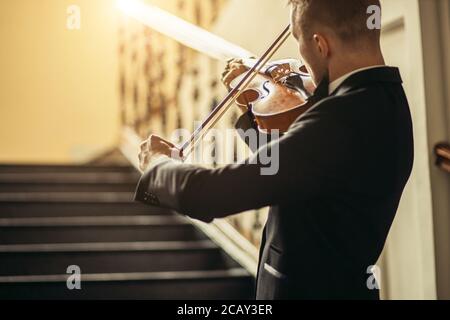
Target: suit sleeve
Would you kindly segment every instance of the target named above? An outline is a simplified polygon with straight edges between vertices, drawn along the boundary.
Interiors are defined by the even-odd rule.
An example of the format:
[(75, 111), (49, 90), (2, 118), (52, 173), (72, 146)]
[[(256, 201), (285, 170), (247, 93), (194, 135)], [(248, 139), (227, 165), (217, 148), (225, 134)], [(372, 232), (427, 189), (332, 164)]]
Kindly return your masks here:
[(135, 200), (150, 204), (172, 209), (193, 218), (209, 222), (215, 218), (219, 218), (249, 210), (282, 203), (293, 199), (297, 199), (315, 192), (321, 187), (319, 182), (324, 180), (320, 177), (329, 171), (329, 153), (334, 151), (337, 147), (342, 148), (345, 141), (336, 131), (331, 122), (324, 119), (317, 113), (310, 113), (292, 126), (288, 133), (280, 139), (273, 141), (258, 149), (256, 153), (244, 162), (225, 166), (218, 169), (207, 169), (196, 165), (184, 164), (166, 157), (161, 159), (142, 176), (137, 189)]

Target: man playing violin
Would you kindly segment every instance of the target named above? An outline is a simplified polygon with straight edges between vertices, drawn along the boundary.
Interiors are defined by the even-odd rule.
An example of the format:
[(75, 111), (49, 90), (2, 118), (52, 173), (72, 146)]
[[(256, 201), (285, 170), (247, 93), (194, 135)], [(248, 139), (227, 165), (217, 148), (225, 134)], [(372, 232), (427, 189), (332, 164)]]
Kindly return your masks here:
[[(380, 30), (367, 28), (367, 7), (380, 4), (378, 0), (290, 0), (292, 33), (299, 45), (300, 56), (317, 87), (315, 104), (295, 121), (284, 135), (255, 150), (253, 158), (275, 146), (279, 151), (279, 171), (273, 175), (261, 175), (260, 164), (249, 161), (214, 169), (185, 164), (170, 156), (178, 152), (175, 145), (153, 135), (141, 145), (140, 165), (145, 172), (138, 185), (135, 199), (144, 203), (170, 208), (182, 214), (207, 222), (247, 210), (270, 206), (269, 216), (263, 232), (258, 271), (256, 299), (379, 299), (379, 292), (367, 283), (370, 276), (370, 269), (378, 260), (397, 210), (403, 190), (412, 170), (413, 160), (413, 140), (411, 116), (398, 68), (386, 66), (380, 46)], [(248, 69), (233, 60), (226, 69), (223, 80), (226, 85)], [(254, 124), (250, 110), (238, 120), (238, 128), (252, 129)]]

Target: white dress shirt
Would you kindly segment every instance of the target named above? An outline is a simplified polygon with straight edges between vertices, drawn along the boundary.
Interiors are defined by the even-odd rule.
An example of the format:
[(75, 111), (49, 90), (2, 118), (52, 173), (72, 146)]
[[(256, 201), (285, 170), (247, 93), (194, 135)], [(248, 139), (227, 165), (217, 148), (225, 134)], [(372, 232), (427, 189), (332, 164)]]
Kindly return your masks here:
[(377, 66), (372, 66), (358, 69), (346, 74), (335, 80), (329, 84), (329, 93), (330, 95), (335, 92), (336, 89), (347, 79), (351, 76), (357, 73), (367, 70), (377, 68), (387, 67), (384, 65), (375, 65)]

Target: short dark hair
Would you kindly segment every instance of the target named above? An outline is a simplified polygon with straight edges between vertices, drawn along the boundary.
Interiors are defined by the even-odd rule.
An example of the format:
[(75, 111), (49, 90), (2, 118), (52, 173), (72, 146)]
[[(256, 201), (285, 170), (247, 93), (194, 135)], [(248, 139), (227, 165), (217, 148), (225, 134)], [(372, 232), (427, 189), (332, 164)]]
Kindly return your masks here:
[(371, 31), (367, 26), (367, 20), (369, 16), (367, 12), (368, 7), (374, 5), (381, 7), (380, 0), (289, 0), (289, 4), (293, 5), (296, 15), (295, 19), (298, 25), (293, 27), (299, 27), (305, 36), (311, 36), (314, 32), (314, 26), (318, 24), (326, 26), (332, 30), (343, 42), (355, 42), (365, 40), (379, 41), (380, 35), (380, 30), (375, 29)]

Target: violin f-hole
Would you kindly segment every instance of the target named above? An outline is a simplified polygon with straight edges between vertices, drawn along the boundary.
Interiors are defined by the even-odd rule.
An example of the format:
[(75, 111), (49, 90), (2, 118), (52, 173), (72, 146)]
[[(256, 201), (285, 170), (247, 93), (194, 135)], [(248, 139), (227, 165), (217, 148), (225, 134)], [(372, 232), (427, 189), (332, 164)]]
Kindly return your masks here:
[(268, 87), (271, 83), (268, 79), (262, 86), (263, 90), (267, 93), (263, 96), (260, 96), (260, 99), (264, 99), (266, 97), (270, 94), (270, 89)]
[(236, 100), (236, 104), (238, 104), (240, 106), (246, 107), (250, 105), (254, 102), (260, 99), (261, 94), (258, 90), (254, 89), (247, 89), (241, 94), (239, 96)]

